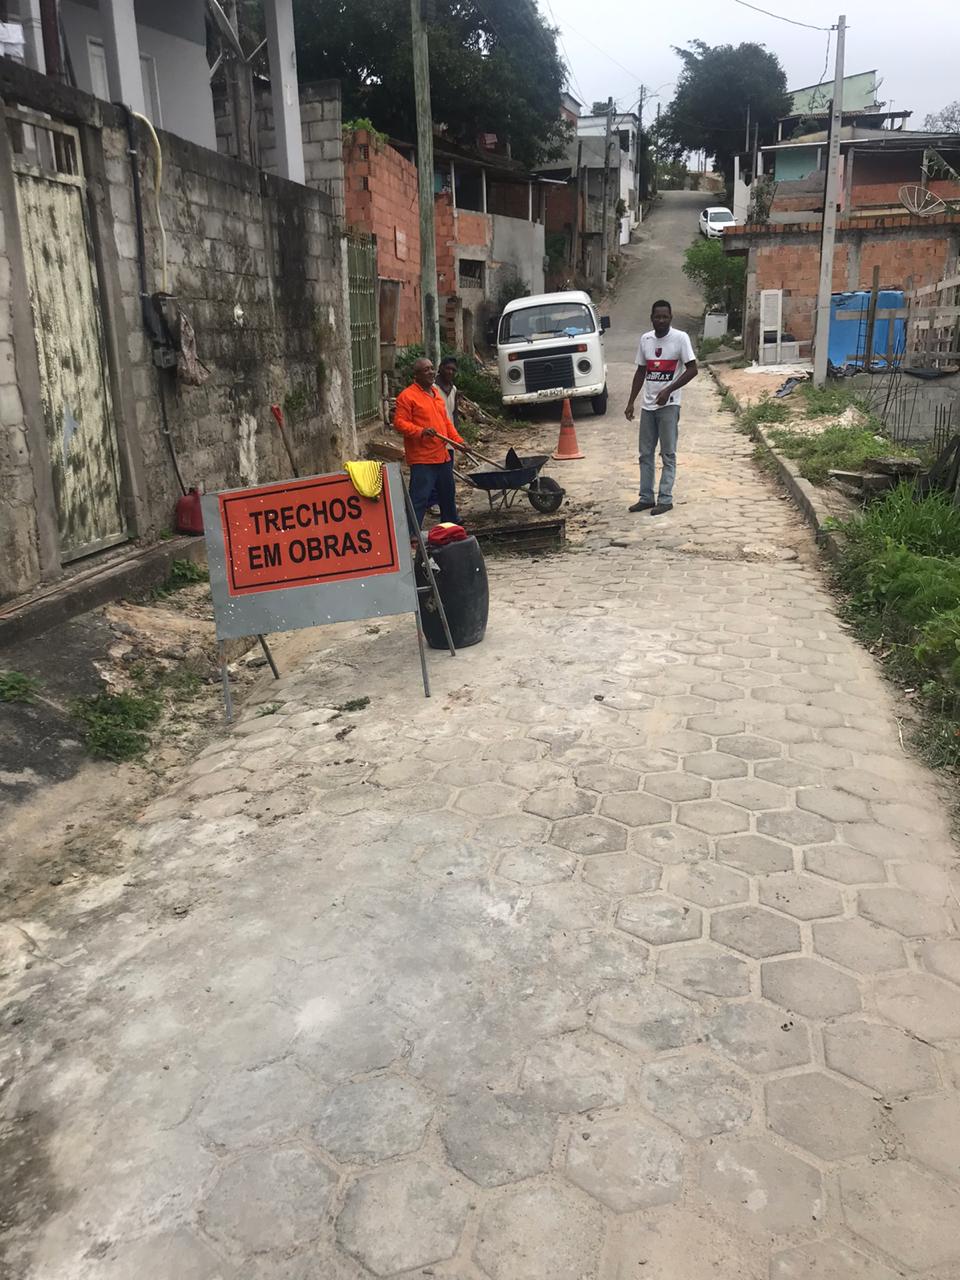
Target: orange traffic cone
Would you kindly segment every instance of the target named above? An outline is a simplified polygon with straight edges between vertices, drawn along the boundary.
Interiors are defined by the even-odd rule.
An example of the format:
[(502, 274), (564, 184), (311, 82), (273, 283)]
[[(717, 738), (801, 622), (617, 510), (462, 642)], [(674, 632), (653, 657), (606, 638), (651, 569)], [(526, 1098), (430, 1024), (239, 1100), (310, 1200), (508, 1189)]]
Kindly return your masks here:
[(551, 457), (555, 460), (575, 460), (582, 459), (586, 456), (580, 451), (577, 439), (570, 400), (568, 398), (563, 400), (559, 438), (557, 448)]

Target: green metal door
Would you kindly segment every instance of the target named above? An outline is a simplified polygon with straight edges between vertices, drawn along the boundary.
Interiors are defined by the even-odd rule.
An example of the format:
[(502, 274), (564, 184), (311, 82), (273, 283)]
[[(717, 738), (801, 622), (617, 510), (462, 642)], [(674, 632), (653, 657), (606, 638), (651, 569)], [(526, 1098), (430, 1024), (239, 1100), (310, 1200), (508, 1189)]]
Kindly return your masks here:
[(353, 395), (355, 418), (359, 422), (377, 415), (380, 401), (380, 377), (376, 242), (373, 237), (350, 233), (347, 238), (350, 324), (353, 378)]

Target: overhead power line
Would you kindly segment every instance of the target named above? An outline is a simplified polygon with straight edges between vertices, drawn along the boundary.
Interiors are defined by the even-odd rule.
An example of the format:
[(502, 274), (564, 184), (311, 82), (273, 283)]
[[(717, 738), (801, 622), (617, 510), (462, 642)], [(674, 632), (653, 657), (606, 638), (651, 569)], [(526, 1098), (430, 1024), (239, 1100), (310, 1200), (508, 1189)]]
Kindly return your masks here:
[(642, 78), (636, 71), (626, 67), (590, 38), (573, 26), (568, 22), (565, 23), (566, 27), (580, 38), (584, 40), (604, 56), (612, 63), (618, 67), (632, 78), (636, 82), (641, 82)]
[(809, 29), (821, 31), (830, 31), (832, 28), (820, 25), (812, 24), (793, 19), (767, 10), (748, 2), (748, 0), (734, 0), (734, 2), (754, 11), (764, 15), (790, 24)]

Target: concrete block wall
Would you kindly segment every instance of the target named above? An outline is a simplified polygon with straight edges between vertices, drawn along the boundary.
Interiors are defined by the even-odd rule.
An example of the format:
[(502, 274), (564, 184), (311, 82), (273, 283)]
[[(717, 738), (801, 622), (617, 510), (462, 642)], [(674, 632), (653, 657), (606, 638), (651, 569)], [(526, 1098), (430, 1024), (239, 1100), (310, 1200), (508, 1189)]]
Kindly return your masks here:
[[(203, 386), (170, 385), (164, 395), (170, 429), (185, 481), (209, 490), (270, 481), (290, 472), (270, 409), (271, 403), (286, 403), (289, 430), (302, 472), (335, 469), (352, 446), (352, 400), (340, 230), (329, 196), (267, 175), (226, 157), (163, 134), (164, 171), (161, 210), (167, 236), (169, 287), (195, 328), (199, 356), (210, 372)], [(139, 532), (148, 538), (169, 525), (178, 490), (163, 434), (159, 386), (139, 316), (135, 230), (124, 132), (105, 127), (102, 140), (110, 187), (110, 202), (134, 390), (137, 437), (148, 482), (140, 504)], [(145, 208), (150, 291), (160, 288), (160, 237), (149, 199)], [(143, 175), (144, 191), (151, 190), (153, 164)]]
[[(121, 459), (122, 497), (132, 537), (147, 542), (172, 527), (179, 490), (163, 430), (163, 408), (186, 484), (213, 490), (286, 478), (291, 471), (269, 406), (284, 404), (293, 447), (302, 472), (334, 470), (356, 450), (342, 225), (329, 194), (271, 176), (210, 150), (160, 132), (164, 168), (159, 208), (167, 235), (168, 288), (196, 329), (198, 356), (210, 373), (203, 386), (186, 386), (172, 373), (163, 374), (164, 396), (142, 323), (132, 174), (122, 111), (4, 59), (0, 61), (0, 98), (44, 111), (78, 128), (88, 191), (114, 415)], [(0, 127), (0, 479), (0, 599), (18, 594), (61, 572), (37, 359), (16, 209), (15, 182), (5, 128)], [(139, 133), (148, 294), (162, 289), (160, 235), (152, 197), (155, 169), (147, 134)]]

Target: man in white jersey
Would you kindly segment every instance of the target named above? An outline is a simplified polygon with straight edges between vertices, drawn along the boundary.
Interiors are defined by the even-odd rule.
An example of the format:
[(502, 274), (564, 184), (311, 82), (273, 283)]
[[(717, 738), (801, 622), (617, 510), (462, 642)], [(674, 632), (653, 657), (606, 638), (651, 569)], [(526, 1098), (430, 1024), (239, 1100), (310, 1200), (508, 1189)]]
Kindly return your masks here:
[[(672, 328), (672, 309), (669, 301), (659, 300), (653, 304), (651, 315), (653, 329), (641, 337), (636, 358), (637, 366), (625, 412), (626, 420), (633, 421), (635, 400), (643, 389), (639, 433), (640, 487), (639, 500), (628, 509), (632, 512), (649, 512), (656, 516), (672, 511), (681, 395), (681, 388), (697, 376), (698, 369), (690, 338), (685, 332)], [(654, 498), (655, 456), (658, 441), (660, 446), (661, 466), (659, 489)]]

